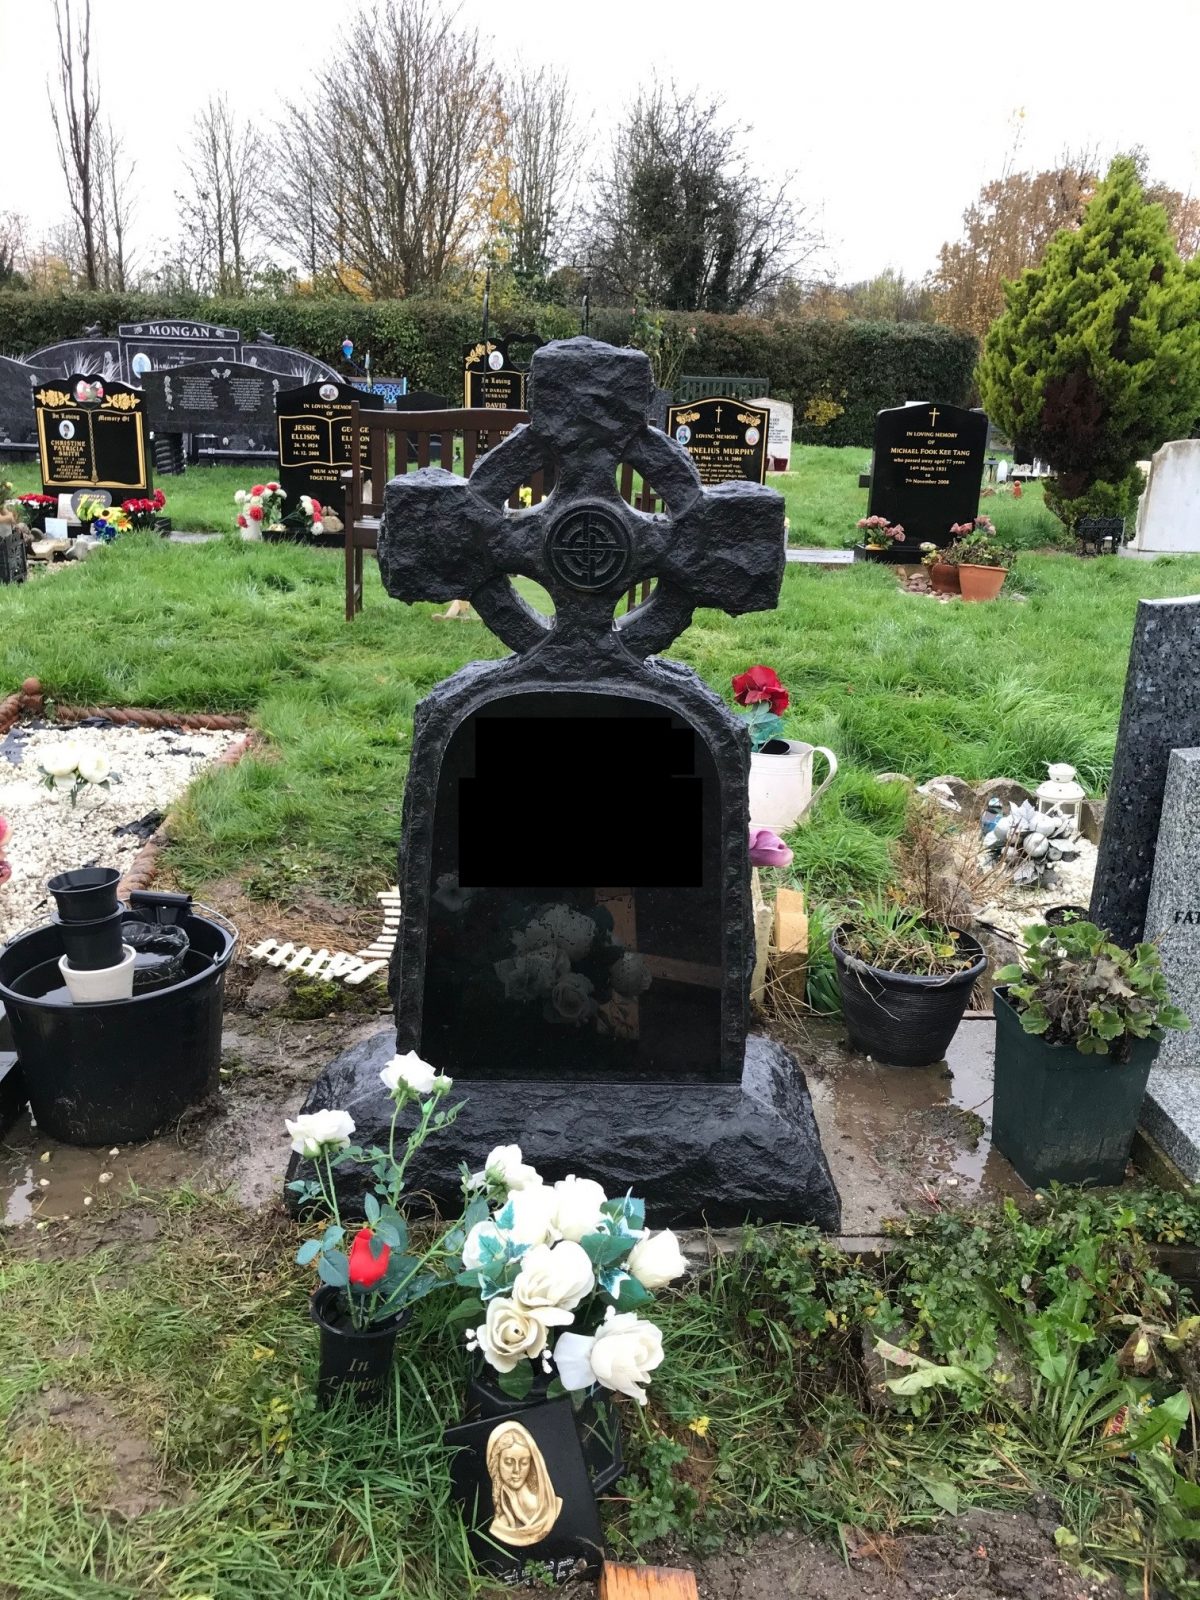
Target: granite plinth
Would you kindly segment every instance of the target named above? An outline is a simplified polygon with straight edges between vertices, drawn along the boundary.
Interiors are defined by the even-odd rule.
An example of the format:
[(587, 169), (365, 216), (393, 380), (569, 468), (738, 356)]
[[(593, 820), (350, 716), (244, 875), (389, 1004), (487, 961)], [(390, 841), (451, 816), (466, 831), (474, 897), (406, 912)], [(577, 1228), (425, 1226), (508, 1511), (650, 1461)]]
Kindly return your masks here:
[[(835, 1233), (840, 1225), (840, 1199), (824, 1156), (804, 1074), (786, 1048), (762, 1036), (749, 1037), (741, 1084), (621, 1084), (564, 1080), (542, 1084), (458, 1079), (449, 1101), (464, 1104), (454, 1124), (432, 1135), (409, 1168), (408, 1193), (427, 1195), (449, 1214), (460, 1205), (459, 1163), (477, 1171), (494, 1145), (515, 1142), (549, 1182), (574, 1172), (597, 1179), (613, 1195), (631, 1190), (645, 1198), (652, 1226), (736, 1225), (746, 1220), (808, 1222)], [(331, 1062), (312, 1089), (302, 1109), (347, 1109), (363, 1146), (386, 1141), (392, 1105), (378, 1077), (395, 1050), (395, 1032), (388, 1027)], [(362, 1182), (357, 1170), (339, 1176), (339, 1201), (350, 1214), (361, 1214)], [(293, 1155), (287, 1178), (310, 1175), (310, 1165)]]
[(1129, 945), (1140, 937), (1145, 926), (1170, 751), (1200, 746), (1200, 677), (1194, 666), (1200, 645), (1200, 596), (1139, 601), (1091, 904), (1091, 919), (1108, 930), (1116, 942)]
[(1200, 1182), (1200, 1065), (1160, 1065), (1156, 1063), (1150, 1074), (1138, 1124), (1149, 1135), (1189, 1182)]
[[(1160, 1047), (1155, 1072), (1183, 1065), (1200, 1070), (1200, 749), (1175, 749), (1170, 754), (1159, 824), (1157, 849), (1145, 921), (1145, 936), (1157, 942), (1170, 997), (1193, 1022), (1192, 1032), (1168, 1032)], [(1200, 1134), (1200, 1115), (1194, 1120)]]

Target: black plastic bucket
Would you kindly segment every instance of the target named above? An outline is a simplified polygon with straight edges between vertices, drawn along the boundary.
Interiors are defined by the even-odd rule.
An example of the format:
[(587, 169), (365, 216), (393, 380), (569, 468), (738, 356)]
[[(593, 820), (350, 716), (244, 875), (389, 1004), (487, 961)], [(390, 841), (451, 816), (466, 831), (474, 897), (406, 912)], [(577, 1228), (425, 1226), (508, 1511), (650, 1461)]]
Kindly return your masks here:
[(0, 1001), (6, 1007), (31, 1109), (40, 1129), (63, 1142), (84, 1146), (143, 1141), (173, 1123), (190, 1106), (204, 1099), (218, 1083), (225, 975), (237, 935), (205, 917), (191, 915), (184, 924), (190, 942), (180, 983), (120, 1000), (81, 1006), (71, 1005), (56, 963), (64, 952), (61, 928), (51, 923), (16, 938), (0, 952)]
[(973, 961), (968, 969), (943, 977), (928, 977), (891, 972), (871, 966), (850, 955), (840, 943), (841, 928), (831, 938), (844, 1014), (851, 1046), (878, 1061), (897, 1066), (924, 1067), (943, 1059), (965, 1011), (974, 984), (986, 971), (987, 959), (980, 944), (968, 934), (959, 935), (958, 948)]

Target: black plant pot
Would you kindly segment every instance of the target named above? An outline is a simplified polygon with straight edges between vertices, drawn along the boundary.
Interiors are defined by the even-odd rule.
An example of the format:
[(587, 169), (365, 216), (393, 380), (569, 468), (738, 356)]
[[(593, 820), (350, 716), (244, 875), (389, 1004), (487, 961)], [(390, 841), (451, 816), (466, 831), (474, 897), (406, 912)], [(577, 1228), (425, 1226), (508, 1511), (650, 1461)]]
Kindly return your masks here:
[(831, 938), (844, 1016), (852, 1048), (886, 1064), (920, 1068), (942, 1060), (966, 1009), (973, 986), (986, 970), (987, 959), (979, 942), (967, 934), (959, 935), (958, 948), (975, 959), (969, 969), (944, 977), (917, 976), (887, 971), (868, 965), (849, 954), (840, 943), (841, 928)]
[(62, 873), (48, 880), (47, 886), (55, 900), (59, 918), (64, 923), (87, 923), (108, 917), (118, 908), (117, 889), (119, 878), (118, 869), (107, 867), (86, 867)]
[[(610, 1394), (597, 1384), (580, 1397), (572, 1396), (575, 1423), (593, 1492), (598, 1495), (612, 1487), (624, 1473), (624, 1460), (618, 1408)], [(554, 1374), (546, 1374), (535, 1363), (533, 1381), (527, 1395), (517, 1400), (504, 1392), (493, 1369), (481, 1360), (469, 1388), (470, 1410), (485, 1419), (514, 1415), (545, 1402)]]
[(119, 907), (109, 915), (87, 922), (67, 922), (57, 919), (57, 925), (61, 934), (66, 956), (70, 966), (80, 971), (100, 970), (117, 965), (122, 958), (124, 912)]
[(339, 1400), (348, 1400), (357, 1406), (365, 1408), (381, 1404), (386, 1394), (398, 1332), (412, 1318), (410, 1308), (385, 1321), (360, 1331), (353, 1327), (348, 1316), (338, 1308), (339, 1289), (324, 1284), (311, 1298), (311, 1314), (320, 1331), (320, 1353), (318, 1377), (318, 1405), (326, 1410)]
[(1135, 1040), (1130, 1061), (1119, 1063), (1106, 1056), (1082, 1054), (1071, 1046), (1047, 1043), (1042, 1037), (1024, 1032), (1019, 1015), (1001, 988), (993, 996), (996, 1025), (992, 1142), (1032, 1188), (1053, 1183), (1116, 1185), (1122, 1182), (1151, 1067), (1160, 1047), (1156, 1040)]
[(1052, 928), (1063, 927), (1074, 923), (1091, 920), (1087, 908), (1073, 905), (1061, 905), (1047, 908), (1040, 920)]

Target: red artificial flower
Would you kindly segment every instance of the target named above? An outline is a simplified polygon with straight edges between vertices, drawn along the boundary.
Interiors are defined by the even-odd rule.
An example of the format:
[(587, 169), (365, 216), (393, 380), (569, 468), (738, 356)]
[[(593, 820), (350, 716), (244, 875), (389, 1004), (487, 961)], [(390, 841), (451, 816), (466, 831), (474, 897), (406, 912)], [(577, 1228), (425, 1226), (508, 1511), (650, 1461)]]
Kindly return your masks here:
[(363, 1227), (355, 1237), (349, 1252), (349, 1282), (353, 1287), (363, 1290), (374, 1289), (385, 1275), (389, 1264), (390, 1248), (386, 1243), (379, 1242), (377, 1249), (373, 1248), (374, 1236), (371, 1228)]
[(780, 715), (789, 706), (789, 695), (772, 668), (757, 664), (746, 672), (733, 677), (732, 686), (736, 702), (744, 706), (768, 701), (771, 713)]
[(237, 527), (244, 528), (248, 526), (247, 520), (245, 516), (239, 514), (237, 518)]
[[(280, 485), (274, 481), (270, 481), (265, 487), (266, 490), (270, 492), (278, 492)], [(259, 493), (264, 492), (260, 489), (254, 489), (252, 493)]]
[(259, 521), (262, 519), (262, 509), (258, 506), (251, 506), (249, 509), (249, 515), (252, 520)]
[(320, 502), (314, 497), (310, 497), (312, 500), (313, 515), (314, 519), (320, 519), (322, 515), (322, 507)]
[(250, 492), (252, 496), (262, 496), (266, 491), (264, 485), (257, 485), (252, 487)]
[(155, 509), (160, 509), (166, 504), (166, 498), (164, 493), (160, 490), (156, 489), (153, 493), (152, 500)]

